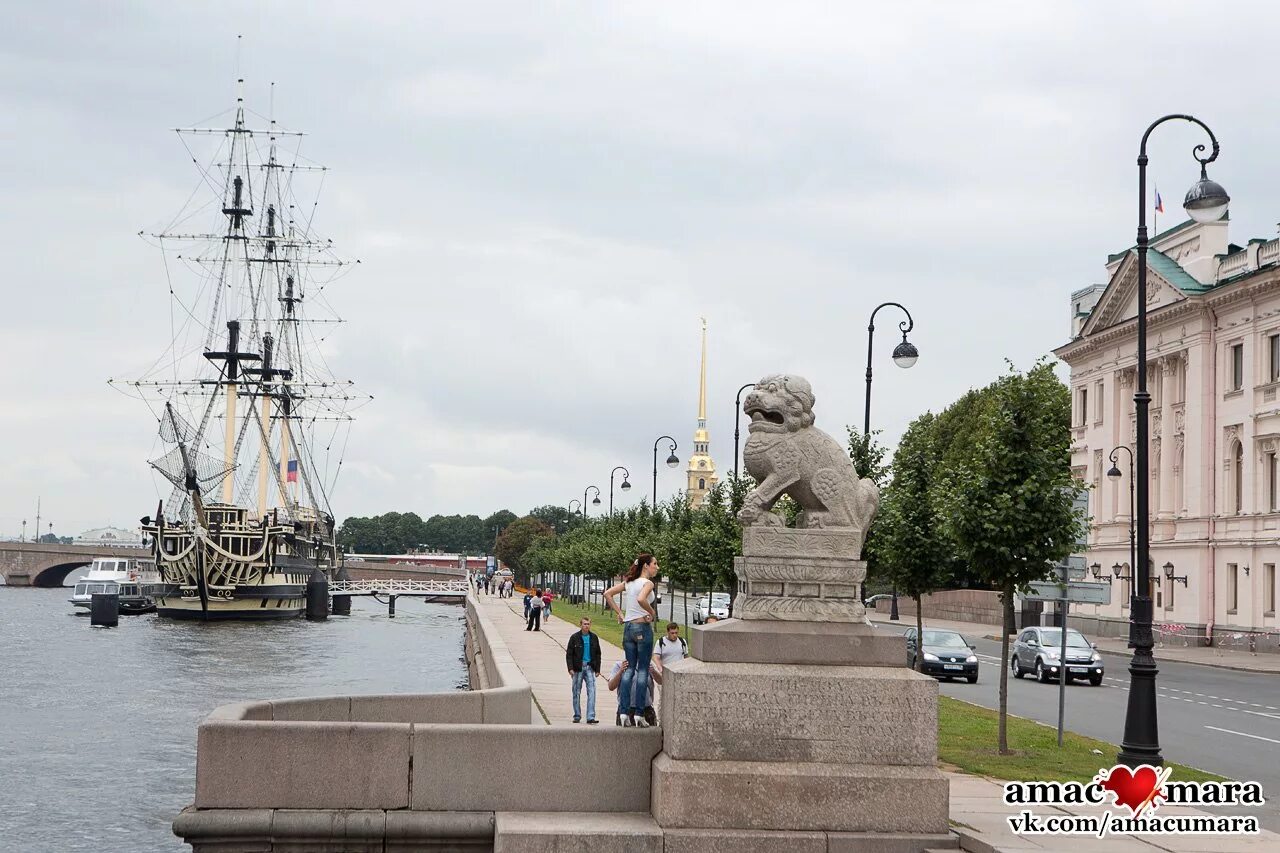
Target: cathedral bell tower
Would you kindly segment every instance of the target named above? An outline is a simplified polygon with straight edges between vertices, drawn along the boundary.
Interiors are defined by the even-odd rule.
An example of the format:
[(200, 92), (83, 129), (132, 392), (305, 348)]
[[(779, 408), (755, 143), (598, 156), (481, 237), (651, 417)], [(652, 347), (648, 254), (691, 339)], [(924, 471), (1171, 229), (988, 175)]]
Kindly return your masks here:
[(687, 492), (687, 499), (691, 507), (696, 508), (701, 506), (710, 490), (718, 481), (715, 469), (715, 464), (709, 453), (709, 434), (707, 428), (707, 392), (706, 388), (707, 364), (707, 325), (704, 317), (702, 323), (701, 356), (698, 407), (698, 418), (693, 440), (693, 452), (690, 457), (687, 472), (688, 479)]

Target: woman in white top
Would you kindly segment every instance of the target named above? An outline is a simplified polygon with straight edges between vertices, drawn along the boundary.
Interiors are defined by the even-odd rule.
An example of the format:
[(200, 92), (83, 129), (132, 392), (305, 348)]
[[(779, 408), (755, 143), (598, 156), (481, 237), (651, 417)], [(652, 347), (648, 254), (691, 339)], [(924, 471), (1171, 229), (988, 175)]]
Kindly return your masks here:
[[(659, 566), (653, 554), (641, 553), (628, 570), (622, 583), (610, 587), (605, 593), (605, 599), (623, 624), (623, 648), (628, 666), (623, 672), (619, 690), (619, 706), (628, 710), (620, 716), (620, 725), (646, 727), (656, 725), (656, 716), (646, 717), (644, 711), (649, 705), (648, 698), (650, 674), (649, 670), (654, 642), (653, 625), (658, 617), (653, 603), (656, 597), (652, 578), (658, 574)], [(623, 593), (623, 605), (621, 609), (614, 597)]]

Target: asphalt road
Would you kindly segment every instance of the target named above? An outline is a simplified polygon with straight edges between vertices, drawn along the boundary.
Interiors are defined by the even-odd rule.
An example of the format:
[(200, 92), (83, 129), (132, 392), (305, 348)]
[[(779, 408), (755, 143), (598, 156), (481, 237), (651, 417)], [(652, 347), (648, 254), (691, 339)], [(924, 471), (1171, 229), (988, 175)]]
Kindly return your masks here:
[[(1280, 676), (1161, 661), (1157, 650), (1159, 735), (1164, 758), (1235, 779), (1261, 783), (1269, 803), (1256, 811), (1267, 829), (1280, 831)], [(1100, 688), (1079, 680), (1067, 686), (1065, 729), (1117, 744), (1122, 740), (1128, 693), (1127, 657), (1104, 654), (1106, 675)], [(980, 661), (979, 683), (971, 685), (962, 680), (941, 682), (941, 693), (990, 708), (998, 707), (1000, 642), (970, 635)], [(1029, 675), (1021, 679), (1009, 678), (1009, 713), (1057, 727), (1058, 684), (1040, 684)], [(910, 626), (897, 627), (877, 624), (879, 630), (901, 631)], [(1230, 814), (1255, 812), (1239, 808)]]

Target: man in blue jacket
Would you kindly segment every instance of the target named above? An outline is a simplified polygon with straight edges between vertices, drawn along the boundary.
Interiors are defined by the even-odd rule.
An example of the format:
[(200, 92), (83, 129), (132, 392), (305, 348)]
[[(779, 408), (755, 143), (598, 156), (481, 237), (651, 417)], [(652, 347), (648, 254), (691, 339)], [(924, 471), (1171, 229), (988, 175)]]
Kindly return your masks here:
[(572, 678), (572, 689), (573, 723), (578, 723), (582, 720), (580, 701), (581, 688), (585, 682), (587, 694), (587, 724), (597, 724), (595, 709), (596, 701), (596, 687), (595, 680), (599, 675), (601, 664), (601, 647), (598, 637), (591, 630), (591, 620), (585, 617), (580, 620), (580, 631), (571, 635), (566, 648), (566, 661), (569, 673)]

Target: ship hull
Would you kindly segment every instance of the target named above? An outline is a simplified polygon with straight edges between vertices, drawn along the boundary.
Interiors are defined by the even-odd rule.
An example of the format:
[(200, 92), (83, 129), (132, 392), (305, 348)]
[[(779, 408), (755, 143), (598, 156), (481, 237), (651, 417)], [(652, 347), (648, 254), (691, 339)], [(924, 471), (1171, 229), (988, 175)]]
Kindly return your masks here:
[[(328, 575), (332, 552), (317, 540), (298, 536), (296, 525), (249, 521), (245, 509), (220, 504), (207, 510), (220, 522), (214, 531), (186, 525), (144, 527), (145, 532), (154, 532), (156, 562), (164, 582), (154, 596), (159, 617), (199, 621), (258, 621), (296, 619), (305, 614), (307, 582), (316, 571)], [(296, 553), (301, 549), (310, 547), (310, 553)]]
[(215, 621), (238, 620), (262, 621), (299, 618), (305, 611), (305, 582), (239, 586), (230, 591), (210, 590), (218, 594), (210, 596), (206, 607), (202, 607), (202, 602), (195, 587), (184, 588), (172, 585), (156, 597), (156, 611), (159, 616), (178, 619)]

